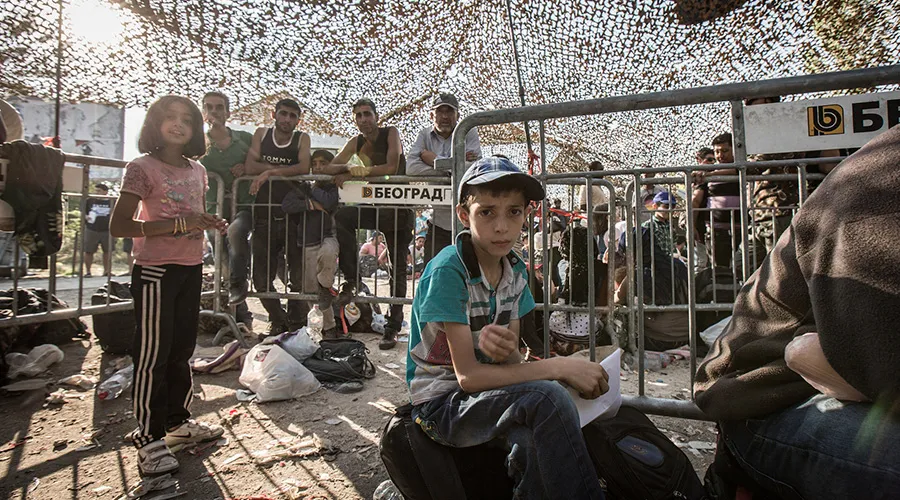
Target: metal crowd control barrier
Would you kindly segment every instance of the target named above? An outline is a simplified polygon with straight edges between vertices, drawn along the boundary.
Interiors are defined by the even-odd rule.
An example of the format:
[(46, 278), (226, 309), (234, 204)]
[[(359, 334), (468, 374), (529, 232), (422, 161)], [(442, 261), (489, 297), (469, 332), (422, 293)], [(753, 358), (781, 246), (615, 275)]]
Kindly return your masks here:
[[(332, 229), (339, 242), (340, 264), (335, 274), (336, 283), (350, 282), (356, 292), (352, 301), (373, 304), (385, 304), (398, 308), (412, 304), (417, 281), (415, 256), (412, 262), (412, 274), (407, 271), (407, 258), (410, 244), (415, 245), (417, 217), (416, 211), (428, 209), (432, 204), (414, 202), (400, 195), (387, 198), (372, 196), (364, 203), (349, 204), (340, 202)], [(273, 211), (281, 209), (282, 203), (273, 200), (274, 182), (294, 182), (292, 189), (298, 187), (300, 182), (319, 183), (332, 183), (333, 176), (312, 174), (287, 178), (272, 176), (269, 181), (268, 200), (257, 200), (251, 204), (233, 204), (229, 220), (240, 211), (248, 211), (253, 222), (248, 279), (254, 286), (247, 296), (265, 300), (288, 300), (288, 306), (284, 313), (290, 326), (305, 323), (308, 306), (304, 303), (316, 301), (318, 296), (294, 281), (303, 281), (308, 272), (303, 251), (294, 253), (288, 249), (288, 244), (296, 245), (297, 233), (306, 233), (309, 222), (308, 213), (273, 215)], [(447, 186), (451, 180), (447, 177), (392, 175), (375, 178), (365, 178), (366, 185), (374, 190), (381, 185), (390, 184), (392, 190), (412, 191)], [(384, 234), (386, 239), (383, 243), (388, 255), (387, 264), (379, 265), (373, 274), (365, 273), (360, 259), (358, 233), (361, 229)], [(231, 192), (240, 193), (241, 184), (252, 183), (254, 175), (234, 179)], [(324, 226), (319, 226), (318, 239), (325, 240)], [(280, 278), (283, 286), (274, 285), (274, 277)], [(355, 262), (355, 266), (343, 261), (351, 257)], [(345, 270), (357, 275), (354, 281)], [(431, 255), (437, 253), (441, 248), (434, 248)], [(369, 292), (359, 295), (360, 288)], [(286, 221), (283, 228), (277, 222)], [(374, 248), (380, 254), (380, 245)], [(388, 289), (382, 287), (387, 281)], [(276, 230), (285, 234), (275, 234)]]
[[(50, 255), (49, 262), (48, 298), (45, 312), (30, 314), (18, 314), (18, 294), (13, 294), (11, 317), (0, 318), (0, 328), (34, 324), (66, 319), (133, 310), (133, 301), (111, 303), (110, 296), (106, 296), (106, 304), (98, 305), (84, 306), (84, 249), (85, 231), (80, 231), (80, 251), (76, 244), (75, 265), (78, 281), (76, 306), (54, 309), (51, 297), (57, 294), (57, 255)], [(90, 194), (90, 167), (94, 165), (124, 169), (128, 162), (114, 159), (65, 153), (66, 164), (81, 164), (81, 185), (79, 193), (70, 193), (81, 197), (82, 226), (85, 219), (84, 211), (88, 198), (115, 198)], [(214, 310), (200, 310), (201, 316), (213, 317), (226, 322), (227, 328), (242, 345), (247, 347), (246, 341), (237, 326), (232, 316), (222, 310), (219, 295), (219, 289), (217, 284), (216, 290), (202, 293), (205, 296), (214, 295)], [(209, 176), (214, 179), (218, 178), (217, 205), (221, 207), (224, 196), (224, 186), (217, 174), (210, 172)], [(218, 283), (220, 266), (218, 261), (220, 252), (216, 251), (215, 279)], [(13, 290), (19, 290), (20, 281), (17, 273), (13, 273)], [(216, 248), (222, 247), (222, 237), (217, 235), (215, 244)], [(19, 247), (17, 240), (14, 245), (14, 252), (18, 254)], [(106, 276), (106, 285), (108, 290), (111, 276)], [(111, 244), (108, 248), (112, 250)]]
[[(739, 232), (732, 246), (739, 249), (738, 273), (734, 275), (734, 285), (741, 285), (752, 272), (749, 247), (752, 211), (762, 211), (762, 207), (751, 207), (752, 191), (748, 192), (749, 182), (756, 180), (773, 180), (779, 177), (748, 176), (748, 168), (759, 169), (781, 166), (797, 167), (796, 179), (800, 188), (798, 208), (805, 201), (807, 181), (811, 179), (804, 167), (809, 164), (835, 163), (843, 158), (803, 159), (749, 162), (744, 143), (743, 99), (872, 87), (900, 82), (900, 65), (879, 68), (678, 90), (478, 112), (464, 118), (454, 130), (452, 158), (442, 161), (442, 167), (451, 167), (455, 199), (457, 186), (464, 170), (465, 136), (471, 129), (479, 126), (534, 121), (539, 123), (540, 173), (536, 175), (546, 187), (556, 184), (584, 186), (591, 206), (592, 186), (597, 185), (609, 191), (610, 209), (607, 214), (614, 214), (620, 209), (610, 180), (619, 177), (626, 179), (625, 204), (626, 225), (623, 238), (627, 276), (622, 283), (628, 288), (616, 305), (596, 308), (593, 276), (588, 283), (589, 307), (559, 306), (550, 302), (550, 279), (545, 271), (543, 312), (544, 318), (544, 347), (548, 347), (550, 314), (554, 311), (575, 311), (589, 314), (591, 359), (595, 357), (594, 325), (598, 314), (626, 313), (629, 319), (628, 333), (637, 339), (638, 396), (626, 395), (624, 403), (651, 414), (704, 420), (708, 419), (692, 401), (652, 397), (645, 395), (645, 320), (649, 315), (675, 311), (686, 312), (688, 339), (691, 353), (690, 364), (691, 400), (697, 364), (697, 312), (705, 310), (730, 310), (733, 304), (721, 302), (700, 305), (696, 303), (694, 261), (696, 256), (694, 208), (691, 203), (692, 173), (723, 168), (734, 168), (737, 175), (708, 179), (726, 181), (737, 180), (740, 187), (740, 205), (727, 214)], [(552, 119), (718, 102), (731, 103), (734, 144), (734, 163), (724, 165), (680, 165), (661, 168), (551, 174), (547, 172), (545, 122)], [(686, 296), (683, 304), (658, 304), (654, 254), (644, 255), (642, 237), (633, 237), (647, 211), (636, 187), (659, 184), (683, 185), (687, 201), (683, 209), (686, 231), (685, 246), (687, 250)], [(592, 224), (587, 223), (587, 259), (590, 273), (596, 258)], [(542, 247), (548, 251), (548, 210), (545, 202), (541, 210)], [(608, 219), (609, 234), (614, 235), (614, 215)], [(653, 180), (643, 179), (645, 173), (668, 177)], [(651, 280), (649, 294), (644, 290), (646, 274)], [(655, 231), (650, 230), (651, 250)], [(649, 270), (643, 264), (650, 258)], [(701, 208), (698, 215), (710, 212)], [(454, 234), (459, 231), (454, 220)]]

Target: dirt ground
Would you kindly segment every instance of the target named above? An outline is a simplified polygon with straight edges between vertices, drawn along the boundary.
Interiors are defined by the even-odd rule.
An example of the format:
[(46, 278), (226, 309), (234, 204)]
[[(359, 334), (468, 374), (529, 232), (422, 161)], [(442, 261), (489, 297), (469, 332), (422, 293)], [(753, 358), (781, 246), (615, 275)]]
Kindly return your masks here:
[[(377, 486), (387, 477), (378, 454), (379, 437), (394, 408), (407, 402), (405, 381), (406, 344), (401, 343), (391, 351), (379, 351), (376, 334), (357, 334), (368, 346), (378, 375), (365, 383), (363, 392), (342, 395), (324, 388), (299, 400), (261, 404), (237, 402), (234, 393), (240, 387), (237, 369), (214, 375), (194, 375), (195, 399), (191, 410), (198, 419), (223, 423), (226, 430), (224, 439), (210, 445), (184, 449), (175, 454), (182, 465), (176, 476), (187, 499), (370, 499)], [(122, 436), (134, 428), (128, 391), (116, 400), (100, 401), (93, 391), (68, 390), (71, 395), (64, 404), (45, 404), (46, 395), (59, 387), (51, 384), (48, 388), (0, 396), (0, 499), (117, 499), (139, 481), (135, 452)], [(712, 460), (713, 450), (704, 449), (716, 441), (712, 423), (657, 417), (652, 417), (659, 427), (685, 450), (701, 477)], [(95, 341), (83, 340), (62, 346), (67, 358), (40, 377), (53, 381), (78, 373), (106, 379), (102, 372), (115, 357), (103, 353)], [(660, 372), (647, 372), (648, 396), (689, 399), (689, 363), (680, 360)], [(622, 392), (637, 395), (637, 372), (623, 372)], [(257, 333), (266, 331), (265, 314), (257, 302), (251, 299)], [(202, 336), (197, 349), (209, 348), (212, 336)]]

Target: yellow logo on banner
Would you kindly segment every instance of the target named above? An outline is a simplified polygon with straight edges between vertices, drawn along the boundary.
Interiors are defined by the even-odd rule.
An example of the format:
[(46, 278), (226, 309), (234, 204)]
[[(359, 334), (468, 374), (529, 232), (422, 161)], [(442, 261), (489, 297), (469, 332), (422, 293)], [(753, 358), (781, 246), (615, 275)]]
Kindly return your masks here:
[(808, 116), (808, 132), (809, 136), (833, 135), (844, 133), (843, 107), (834, 103), (833, 105), (813, 106), (807, 108)]
[(362, 188), (362, 197), (365, 198), (372, 198), (373, 196), (373, 190), (371, 187), (365, 186), (363, 187)]

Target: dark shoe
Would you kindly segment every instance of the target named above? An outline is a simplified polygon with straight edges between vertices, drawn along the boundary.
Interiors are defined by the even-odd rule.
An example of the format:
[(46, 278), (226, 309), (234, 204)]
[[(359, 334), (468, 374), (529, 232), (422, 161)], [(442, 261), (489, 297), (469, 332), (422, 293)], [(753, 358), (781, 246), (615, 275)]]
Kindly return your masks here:
[(246, 281), (242, 284), (236, 285), (231, 286), (229, 292), (229, 305), (236, 305), (241, 303), (245, 301), (247, 297), (248, 291)]
[(396, 342), (397, 331), (390, 327), (385, 327), (383, 338), (379, 342), (379, 349), (383, 350), (387, 350), (392, 349), (396, 345), (397, 341)]
[(319, 285), (317, 292), (317, 302), (319, 306), (320, 310), (324, 311), (328, 308), (330, 308), (332, 303), (335, 299), (336, 293), (332, 288)]
[(278, 322), (271, 322), (268, 329), (267, 336), (276, 336), (289, 330), (286, 325), (282, 323)]
[(362, 391), (364, 387), (362, 382), (358, 381), (350, 381), (342, 383), (328, 383), (322, 384), (327, 388), (337, 393), (343, 394), (347, 394), (356, 393)]
[(239, 325), (244, 325), (248, 331), (252, 332), (253, 330), (253, 320), (252, 316), (247, 318), (241, 319), (237, 319), (236, 322)]
[(322, 338), (328, 340), (335, 340), (341, 338), (341, 334), (335, 326), (329, 329), (323, 330), (322, 334)]

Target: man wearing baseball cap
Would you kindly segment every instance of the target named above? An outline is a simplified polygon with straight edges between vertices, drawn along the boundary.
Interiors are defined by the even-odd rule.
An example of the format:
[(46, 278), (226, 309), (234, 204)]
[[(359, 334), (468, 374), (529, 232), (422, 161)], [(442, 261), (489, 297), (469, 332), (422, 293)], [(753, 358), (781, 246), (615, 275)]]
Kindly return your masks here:
[(576, 358), (556, 357), (522, 364), (519, 350), (520, 320), (536, 306), (528, 288), (526, 265), (512, 250), (530, 209), (529, 202), (545, 198), (542, 184), (505, 158), (491, 157), (476, 161), (461, 178), (457, 215), (466, 229), (458, 235), (455, 245), (444, 248), (426, 266), (413, 302), (407, 366), (407, 379), (414, 421), (433, 439), (444, 446), (471, 447), (497, 439), (505, 440), (509, 454), (510, 472), (517, 492), (553, 492), (553, 498), (603, 499), (603, 495), (580, 429), (578, 412), (566, 389), (554, 381), (562, 381), (591, 400), (608, 391), (608, 375), (599, 364)]
[[(449, 93), (440, 93), (432, 99), (430, 115), (432, 125), (422, 129), (410, 149), (408, 157), (409, 161), (407, 168), (409, 175), (436, 176), (450, 176), (450, 170), (436, 170), (434, 165), (436, 158), (450, 158), (452, 147), (452, 135), (459, 119), (459, 104), (456, 97)], [(428, 224), (425, 245), (425, 264), (443, 248), (452, 244), (452, 207), (435, 206), (433, 210), (433, 218)], [(476, 128), (466, 134), (466, 161), (471, 162), (481, 157), (481, 150)]]
[[(644, 275), (644, 303), (662, 305), (686, 303), (687, 268), (682, 261), (672, 258), (676, 250), (674, 240), (676, 229), (670, 222), (677, 204), (676, 197), (666, 190), (654, 195), (652, 206), (653, 216), (641, 225), (640, 232), (635, 231), (641, 245), (643, 269), (638, 271)], [(623, 255), (625, 251), (627, 233), (624, 233), (619, 240), (619, 250)], [(619, 299), (624, 300), (620, 293)], [(673, 275), (675, 280), (673, 285), (672, 279)]]

